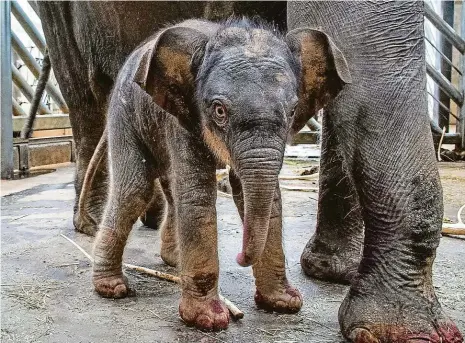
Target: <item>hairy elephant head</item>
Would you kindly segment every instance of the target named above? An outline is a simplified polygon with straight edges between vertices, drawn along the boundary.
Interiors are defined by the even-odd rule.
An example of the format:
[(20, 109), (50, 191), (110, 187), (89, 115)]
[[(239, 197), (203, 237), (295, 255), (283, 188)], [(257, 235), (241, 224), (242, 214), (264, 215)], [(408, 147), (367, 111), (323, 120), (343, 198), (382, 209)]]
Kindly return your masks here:
[[(285, 144), (291, 129), (305, 118), (309, 118), (341, 89), (342, 84), (349, 82), (350, 76), (343, 56), (326, 35), (319, 31), (308, 29), (301, 29), (290, 33), (285, 37), (261, 26), (254, 25), (246, 21), (238, 21), (216, 26), (215, 33), (204, 34), (204, 30), (178, 26), (166, 29), (150, 45), (142, 59), (135, 79), (152, 97), (156, 104), (178, 118), (180, 124), (191, 131), (197, 127), (208, 147), (224, 163), (230, 165), (241, 181), (244, 199), (244, 228), (243, 249), (236, 261), (243, 266), (254, 264), (261, 256), (267, 239), (272, 204), (284, 155)], [(217, 24), (205, 23), (206, 27)], [(304, 113), (310, 109), (314, 113)]]

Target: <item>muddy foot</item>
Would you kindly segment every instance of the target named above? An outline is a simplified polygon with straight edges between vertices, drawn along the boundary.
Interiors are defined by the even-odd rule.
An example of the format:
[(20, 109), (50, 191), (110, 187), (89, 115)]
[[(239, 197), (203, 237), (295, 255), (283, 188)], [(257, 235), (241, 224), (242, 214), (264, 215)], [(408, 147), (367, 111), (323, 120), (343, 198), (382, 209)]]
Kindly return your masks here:
[(105, 227), (101, 227), (95, 240), (93, 254), (93, 282), (95, 289), (101, 296), (109, 298), (122, 298), (127, 296), (129, 289), (127, 280), (122, 271), (122, 256), (126, 240), (119, 237), (117, 231)]
[(201, 330), (210, 331), (216, 331), (226, 329), (229, 323), (229, 313), (227, 308), (217, 297), (207, 300), (201, 300), (186, 296), (183, 296), (179, 306), (179, 312), (182, 319), (188, 326), (194, 326)]
[[(346, 297), (339, 310), (339, 320), (344, 337), (354, 343), (463, 343), (463, 338), (455, 324), (446, 317), (436, 299), (431, 303), (419, 295), (417, 299), (413, 296), (405, 298), (395, 294), (388, 296), (386, 292), (378, 297), (356, 294), (351, 291)], [(398, 299), (398, 302), (393, 302), (393, 299)]]
[(271, 292), (266, 293), (260, 292), (257, 288), (254, 299), (258, 307), (267, 311), (273, 311), (281, 313), (294, 313), (298, 312), (301, 308), (303, 303), (302, 297), (299, 291), (295, 288), (289, 285), (285, 286), (287, 287)]
[(95, 289), (99, 295), (103, 297), (110, 298), (123, 298), (127, 296), (129, 291), (127, 280), (125, 276), (121, 274), (116, 274), (109, 276), (100, 276), (94, 274), (93, 278), (93, 282)]

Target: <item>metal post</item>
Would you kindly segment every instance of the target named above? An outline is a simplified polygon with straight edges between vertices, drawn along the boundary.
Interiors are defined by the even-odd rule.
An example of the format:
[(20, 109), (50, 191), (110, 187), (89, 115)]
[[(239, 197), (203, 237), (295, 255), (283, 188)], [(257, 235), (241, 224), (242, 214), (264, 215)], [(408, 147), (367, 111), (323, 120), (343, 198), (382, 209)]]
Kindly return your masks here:
[[(445, 107), (440, 106), (438, 109), (438, 123), (441, 128), (446, 127), (446, 131), (448, 134), (449, 130), (450, 116), (449, 117), (450, 107), (450, 98), (445, 92), (440, 89), (438, 94), (439, 100)], [(454, 2), (449, 0), (441, 2), (443, 20), (453, 28), (454, 12)], [(448, 60), (452, 59), (452, 49), (453, 45), (446, 39), (442, 35), (440, 38), (440, 49), (443, 55), (446, 55)], [(440, 69), (441, 73), (445, 78), (451, 82), (452, 70), (446, 59), (442, 58), (440, 61)]]
[(10, 6), (10, 1), (0, 1), (0, 83), (1, 87), (0, 92), (1, 126), (1, 176), (2, 179), (9, 179), (13, 178), (14, 167), (13, 154), (13, 137), (12, 114), (12, 89), (11, 66), (11, 29)]
[[(461, 144), (460, 146), (461, 150), (465, 150), (465, 100), (461, 106), (460, 117), (460, 121), (457, 122), (457, 131), (461, 137)], [(463, 53), (462, 51), (461, 62), (462, 77), (461, 80), (461, 90), (464, 97), (465, 97), (465, 50)], [(462, 8), (461, 15), (461, 35), (462, 39), (465, 39), (465, 4), (463, 1), (461, 4)]]

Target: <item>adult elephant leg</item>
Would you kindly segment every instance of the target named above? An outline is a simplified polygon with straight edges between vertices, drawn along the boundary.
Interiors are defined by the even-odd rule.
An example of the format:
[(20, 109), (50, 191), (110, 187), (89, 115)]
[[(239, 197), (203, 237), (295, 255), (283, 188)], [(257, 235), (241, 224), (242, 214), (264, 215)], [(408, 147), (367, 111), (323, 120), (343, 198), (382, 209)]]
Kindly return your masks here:
[(346, 169), (343, 164), (343, 157), (337, 134), (334, 129), (334, 123), (327, 117), (323, 117), (322, 152), (320, 166), (319, 199), (316, 231), (307, 244), (301, 256), (301, 267), (307, 275), (319, 279), (344, 283), (349, 283), (356, 273), (360, 260), (363, 241), (363, 222), (358, 199), (355, 189)]
[(162, 222), (164, 215), (166, 204), (165, 196), (164, 196), (162, 188), (160, 184), (159, 180), (155, 180), (154, 194), (144, 214), (140, 218), (141, 222), (146, 226), (153, 229), (159, 229)]
[[(75, 24), (79, 21), (74, 16), (73, 8), (75, 4), (71, 2), (42, 2), (37, 3), (42, 25), (47, 42), (50, 58), (54, 73), (70, 111), (69, 115), (75, 144), (76, 168), (75, 181), (76, 199), (74, 209), (74, 225), (77, 230), (89, 234), (95, 234), (95, 225), (81, 220), (78, 215), (79, 197), (87, 167), (105, 127), (105, 116), (107, 97), (111, 90), (111, 80), (106, 76), (93, 70), (91, 59), (82, 54), (79, 43), (79, 38), (83, 36), (77, 30)], [(105, 203), (106, 173), (104, 169), (96, 173), (88, 204), (89, 208), (88, 212), (98, 223), (102, 213)], [(102, 161), (101, 165), (105, 167), (106, 163)], [(81, 42), (88, 41), (84, 37)]]
[(306, 2), (288, 2), (291, 10), (289, 24), (290, 29), (300, 26), (320, 27), (333, 37), (347, 59), (353, 80), (352, 84), (346, 86), (328, 109), (327, 118), (333, 121), (342, 149), (344, 163), (354, 183), (361, 206), (365, 230), (363, 253), (357, 276), (353, 280), (349, 291), (339, 311), (339, 320), (343, 335), (353, 342), (409, 342), (457, 343), (463, 341), (455, 325), (445, 316), (435, 295), (432, 283), (432, 266), (440, 237), (442, 214), (441, 188), (433, 150), (425, 97), (426, 80), (424, 50), (424, 6), (422, 1), (363, 1), (345, 2), (310, 1)]
[[(455, 325), (444, 313), (437, 299), (432, 282), (432, 267), (440, 237), (443, 213), (442, 192), (432, 143), (425, 92), (426, 78), (424, 56), (422, 2), (386, 2), (375, 8), (382, 13), (400, 13), (408, 9), (409, 20), (390, 24), (390, 40), (377, 40), (376, 51), (382, 51), (389, 57), (371, 70), (379, 68), (373, 78), (362, 80), (347, 89), (330, 110), (330, 119), (346, 118), (338, 121), (337, 129), (347, 165), (359, 196), (365, 227), (363, 255), (357, 275), (351, 283), (351, 287), (339, 310), (339, 321), (343, 335), (353, 342), (409, 342), (458, 343), (464, 340)], [(396, 62), (386, 70), (389, 61)]]
[[(270, 219), (269, 230), (267, 240), (264, 251), (259, 261), (253, 265), (253, 272), (256, 279), (256, 286), (255, 301), (258, 307), (267, 310), (288, 313), (294, 313), (299, 311), (302, 305), (302, 297), (299, 291), (291, 285), (287, 279), (285, 267), (285, 259), (282, 241), (282, 214), (281, 193), (278, 185), (275, 192), (273, 202)], [(242, 221), (244, 217), (244, 201), (241, 183), (238, 177), (231, 170), (229, 176), (233, 197)]]
[[(339, 310), (339, 321), (343, 335), (352, 342), (408, 342), (458, 343), (464, 341), (456, 326), (444, 313), (436, 297), (432, 281), (432, 266), (439, 241), (443, 214), (441, 186), (437, 169), (426, 113), (426, 107), (421, 104), (425, 96), (419, 93), (420, 105), (410, 113), (400, 112), (389, 118), (396, 123), (396, 130), (389, 130), (381, 135), (359, 135), (355, 146), (345, 148), (352, 153), (352, 174), (360, 199), (365, 227), (365, 236), (363, 254), (357, 275), (351, 283), (351, 287)], [(364, 113), (367, 118), (371, 117), (370, 125), (381, 118), (374, 113)], [(409, 99), (404, 99), (403, 103), (408, 103)]]

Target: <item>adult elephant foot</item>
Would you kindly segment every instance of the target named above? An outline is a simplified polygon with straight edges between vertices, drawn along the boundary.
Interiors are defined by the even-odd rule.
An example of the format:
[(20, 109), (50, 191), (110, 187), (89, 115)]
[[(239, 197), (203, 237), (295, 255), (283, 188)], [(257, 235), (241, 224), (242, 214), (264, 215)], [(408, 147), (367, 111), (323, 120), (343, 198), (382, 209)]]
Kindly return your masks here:
[(360, 261), (364, 235), (364, 225), (359, 201), (354, 185), (344, 164), (344, 159), (341, 153), (341, 145), (335, 132), (334, 121), (327, 117), (323, 117), (322, 153), (320, 166), (319, 197), (316, 231), (307, 244), (301, 256), (301, 267), (308, 276), (323, 280), (345, 284), (349, 284), (356, 274)]
[(286, 285), (277, 289), (271, 290), (261, 290), (257, 289), (254, 298), (258, 308), (263, 309), (267, 311), (272, 311), (282, 313), (297, 313), (301, 309), (303, 302), (302, 297), (300, 293), (297, 289), (290, 285), (286, 281)]
[(399, 292), (399, 288), (381, 289), (377, 283), (376, 289), (369, 290), (373, 292), (359, 292), (353, 289), (348, 293), (339, 310), (339, 320), (344, 337), (354, 343), (420, 343), (424, 342), (437, 343), (463, 343), (463, 338), (455, 324), (445, 316), (433, 293), (416, 290), (408, 294)]
[(317, 279), (345, 284), (349, 284), (356, 274), (361, 259), (360, 250), (360, 243), (342, 245), (336, 249), (331, 249), (326, 245), (318, 241), (315, 235), (306, 245), (301, 256), (301, 266), (306, 275)]
[(229, 324), (229, 313), (227, 308), (219, 299), (217, 295), (209, 299), (200, 299), (184, 294), (183, 295), (179, 307), (179, 312), (182, 319), (187, 325), (196, 327), (199, 329), (207, 331), (217, 331), (226, 329)]

